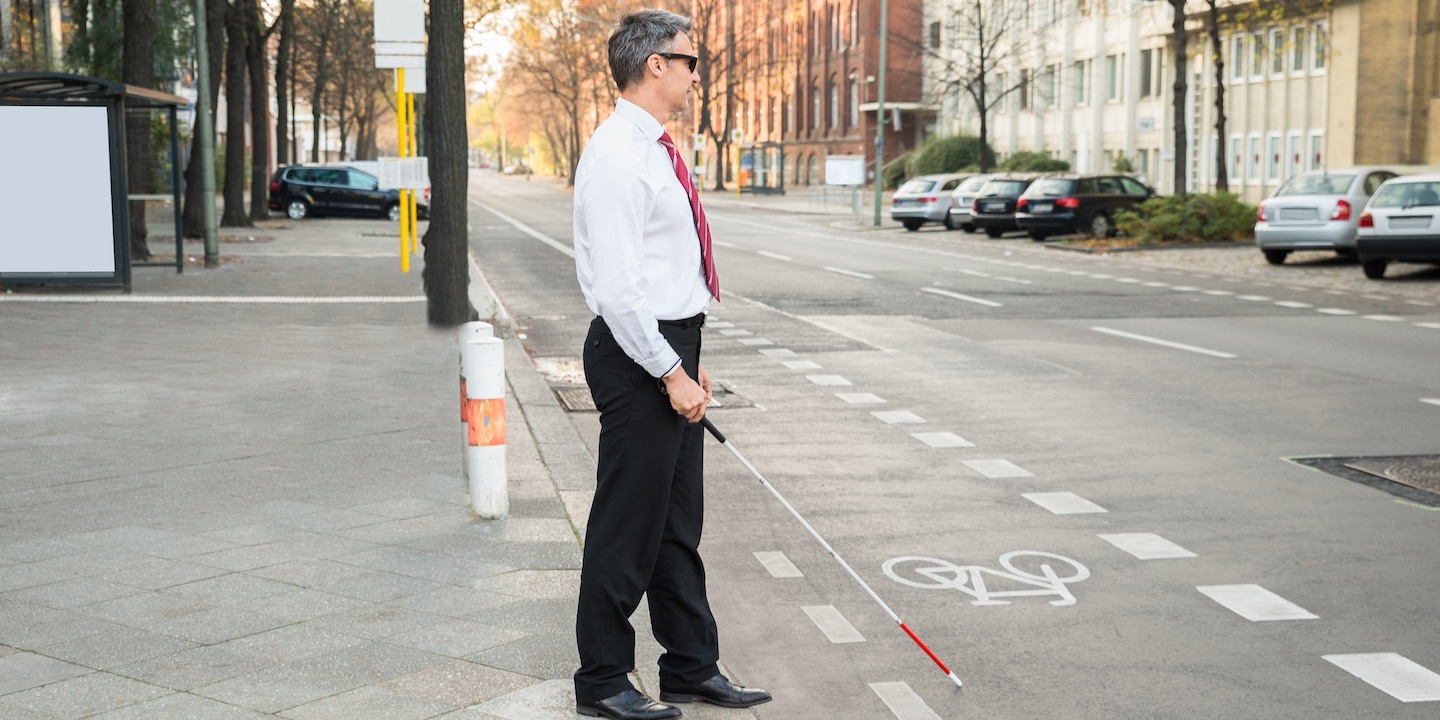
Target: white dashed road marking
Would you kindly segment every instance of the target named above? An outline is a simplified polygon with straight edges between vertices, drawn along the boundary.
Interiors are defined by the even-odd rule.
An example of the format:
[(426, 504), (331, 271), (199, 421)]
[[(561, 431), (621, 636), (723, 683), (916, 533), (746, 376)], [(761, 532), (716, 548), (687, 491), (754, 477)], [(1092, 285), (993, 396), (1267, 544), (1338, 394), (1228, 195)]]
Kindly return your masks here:
[(837, 393), (836, 396), (846, 402), (852, 404), (881, 404), (886, 402), (882, 397), (869, 393)]
[(1249, 301), (1269, 301), (1273, 298), (1261, 295), (1238, 295), (1237, 299)]
[(753, 335), (751, 331), (743, 329), (722, 329), (719, 334), (726, 336), (735, 337), (748, 336)]
[(764, 338), (742, 338), (737, 341), (744, 346), (760, 346), (773, 345), (773, 342)]
[(974, 444), (951, 432), (934, 432), (930, 433), (912, 433), (911, 436), (933, 448), (974, 447)]
[(760, 250), (762, 251), (757, 251), (757, 254), (766, 257), (783, 261), (790, 261), (794, 259), (792, 257), (776, 253)]
[(783, 552), (777, 551), (758, 551), (753, 554), (771, 575), (776, 578), (790, 578), (803, 577), (803, 573), (793, 564)]
[(819, 375), (806, 375), (807, 379), (816, 385), (827, 386), (849, 386), (853, 384), (843, 376), (830, 374), (830, 375), (821, 374)]
[(1440, 323), (1425, 322), (1421, 323), (1415, 323), (1415, 326), (1430, 329), (1440, 329)]
[(1322, 658), (1402, 702), (1423, 702), (1440, 701), (1440, 675), (1396, 653), (1327, 654)]
[(881, 683), (870, 683), (870, 687), (898, 720), (942, 720), (905, 682), (883, 682)]
[(1274, 304), (1281, 307), (1300, 309), (1311, 308), (1314, 306), (1307, 303), (1295, 301), (1278, 301)]
[(1044, 493), (1025, 493), (1021, 496), (1056, 515), (1102, 513), (1107, 513), (1107, 510), (1090, 501), (1070, 492), (1046, 492)]
[(1406, 318), (1398, 316), (1378, 314), (1368, 315), (1361, 316), (1365, 319), (1384, 322), (1404, 322)]
[(1355, 311), (1336, 308), (1317, 308), (1316, 312), (1329, 315), (1347, 316), (1359, 314)]
[(1230, 359), (1238, 357), (1232, 354), (1164, 340), (1147, 336), (1130, 333), (1105, 327), (1095, 326), (1092, 330), (1103, 333), (1154, 344), (1225, 359)]
[(1319, 618), (1295, 604), (1258, 585), (1252, 584), (1238, 584), (1236, 585), (1196, 586), (1199, 591), (1223, 606), (1249, 620), (1257, 622), (1265, 621), (1311, 619)]
[(824, 606), (806, 606), (801, 608), (833, 644), (864, 642), (865, 638), (853, 627), (833, 605)]
[(786, 361), (782, 363), (786, 368), (793, 370), (809, 370), (822, 369), (822, 366), (812, 361), (802, 360), (800, 361)]
[(715, 329), (730, 328), (734, 327), (732, 322), (724, 321), (711, 321), (707, 319), (705, 326)]
[(860, 279), (874, 279), (875, 276), (832, 266), (825, 266), (823, 269), (830, 272)]
[(796, 357), (796, 353), (791, 350), (782, 348), (767, 348), (759, 350), (760, 353), (768, 357), (774, 358), (789, 357)]
[(963, 460), (964, 465), (990, 479), (1027, 477), (1034, 477), (1032, 473), (1007, 460), (999, 459)]
[(973, 303), (988, 307), (1002, 307), (1001, 303), (974, 297), (941, 289), (926, 287), (920, 291)]
[(1124, 533), (1120, 534), (1102, 534), (1098, 537), (1141, 560), (1185, 558), (1197, 557), (1196, 554), (1156, 534), (1148, 533)]
[(1420, 401), (1424, 403), (1440, 406), (1440, 398), (1421, 398)]
[(909, 411), (873, 411), (871, 414), (882, 421), (888, 424), (925, 424), (927, 421), (923, 418)]

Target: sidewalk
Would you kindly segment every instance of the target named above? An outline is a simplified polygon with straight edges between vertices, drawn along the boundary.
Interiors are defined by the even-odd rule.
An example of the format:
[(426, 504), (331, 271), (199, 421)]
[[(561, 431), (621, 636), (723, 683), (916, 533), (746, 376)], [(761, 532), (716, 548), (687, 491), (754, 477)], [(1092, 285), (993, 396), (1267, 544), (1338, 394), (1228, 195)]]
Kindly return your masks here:
[[(407, 275), (399, 272), (395, 226), (378, 220), (274, 220), (221, 244), (222, 268), (136, 268), (133, 293), (22, 289), (0, 293), (0, 696), (0, 719), (185, 718), (556, 720), (574, 718), (570, 675), (577, 663), (572, 632), (583, 526), (595, 466), (576, 431), (516, 340), (506, 338), (510, 519), (484, 522), (470, 514), (461, 462), (455, 333), (427, 329), (418, 257)], [(745, 718), (753, 715), (696, 706), (688, 718)], [(637, 681), (655, 691), (654, 669)]]

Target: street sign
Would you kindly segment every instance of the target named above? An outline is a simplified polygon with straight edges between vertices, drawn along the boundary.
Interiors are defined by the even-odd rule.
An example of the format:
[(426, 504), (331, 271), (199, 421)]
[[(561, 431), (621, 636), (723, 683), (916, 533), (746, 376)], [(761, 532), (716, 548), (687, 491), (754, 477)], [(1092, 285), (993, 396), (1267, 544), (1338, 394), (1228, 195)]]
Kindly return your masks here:
[(743, 141), (744, 135), (742, 129), (736, 128), (732, 129), (730, 138), (733, 143), (739, 143)]
[(834, 155), (825, 157), (825, 184), (843, 186), (859, 186), (865, 184), (865, 160), (863, 156), (843, 156)]
[(422, 190), (431, 186), (428, 174), (428, 162), (426, 156), (401, 158), (397, 157), (383, 157), (379, 159), (379, 183), (381, 189), (407, 189)]
[(705, 144), (705, 137), (703, 133), (696, 133), (693, 137), (694, 144), (694, 148), (699, 149), (703, 148)]
[(424, 0), (375, 0), (373, 22), (377, 68), (423, 68), (425, 64)]

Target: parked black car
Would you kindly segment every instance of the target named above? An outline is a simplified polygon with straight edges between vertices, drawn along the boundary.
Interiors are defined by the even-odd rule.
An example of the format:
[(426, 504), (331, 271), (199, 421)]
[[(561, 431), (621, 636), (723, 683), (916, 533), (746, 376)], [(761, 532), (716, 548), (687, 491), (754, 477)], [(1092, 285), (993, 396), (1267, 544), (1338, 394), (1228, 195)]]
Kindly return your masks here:
[(1017, 202), (1016, 222), (1033, 240), (1040, 241), (1052, 235), (1087, 233), (1099, 237), (1111, 235), (1114, 230), (1113, 218), (1116, 211), (1137, 205), (1153, 195), (1153, 190), (1131, 177), (1120, 175), (1085, 175), (1063, 174), (1044, 176), (1033, 182)]
[[(297, 220), (312, 216), (341, 215), (382, 217), (396, 222), (399, 218), (399, 190), (380, 190), (378, 178), (370, 174), (353, 168), (337, 166), (298, 165), (279, 168), (272, 177), (270, 185), (269, 209), (283, 212), (292, 219)], [(428, 205), (422, 201), (416, 201), (417, 215), (422, 218), (428, 217)]]
[(1036, 178), (1032, 175), (1020, 175), (1002, 174), (991, 177), (978, 192), (972, 202), (971, 221), (976, 227), (983, 230), (992, 238), (998, 238), (1006, 232), (1020, 229), (1016, 223), (1015, 214), (1017, 201)]

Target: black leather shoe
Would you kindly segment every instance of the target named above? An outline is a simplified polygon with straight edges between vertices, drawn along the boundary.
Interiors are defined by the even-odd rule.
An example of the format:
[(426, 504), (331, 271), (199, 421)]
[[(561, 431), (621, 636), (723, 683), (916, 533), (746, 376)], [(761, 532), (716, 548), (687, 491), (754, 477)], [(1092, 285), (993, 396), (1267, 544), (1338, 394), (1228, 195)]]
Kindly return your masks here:
[(614, 720), (662, 720), (681, 717), (681, 712), (678, 708), (653, 701), (634, 689), (629, 689), (608, 698), (587, 704), (577, 704), (577, 711), (581, 716), (610, 718)]
[(732, 683), (722, 675), (718, 674), (703, 682), (692, 686), (662, 688), (660, 695), (661, 701), (673, 703), (689, 703), (693, 701), (701, 701), (728, 708), (747, 708), (770, 701), (772, 697), (766, 690), (745, 688)]

